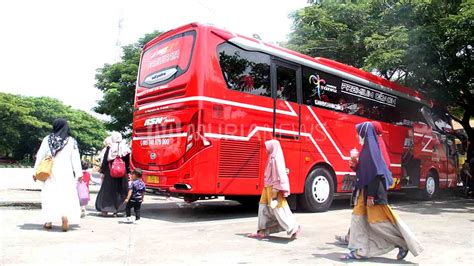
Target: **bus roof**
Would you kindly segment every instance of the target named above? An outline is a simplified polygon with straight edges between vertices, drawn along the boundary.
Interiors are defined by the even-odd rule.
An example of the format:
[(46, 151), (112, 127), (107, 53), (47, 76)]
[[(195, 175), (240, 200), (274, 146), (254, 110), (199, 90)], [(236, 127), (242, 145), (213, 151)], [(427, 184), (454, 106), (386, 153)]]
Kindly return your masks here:
[(239, 34), (220, 28), (215, 27), (210, 25), (193, 22), (168, 31), (160, 35), (145, 45), (143, 49), (145, 50), (164, 39), (170, 37), (176, 33), (188, 30), (194, 28), (202, 28), (210, 31), (233, 44), (250, 51), (258, 51), (281, 57), (287, 60), (324, 71), (362, 84), (371, 87), (395, 94), (399, 96), (423, 103), (427, 105), (431, 105), (426, 97), (421, 92), (390, 81), (366, 71), (326, 58), (320, 57), (313, 58), (309, 56), (272, 44), (250, 37)]

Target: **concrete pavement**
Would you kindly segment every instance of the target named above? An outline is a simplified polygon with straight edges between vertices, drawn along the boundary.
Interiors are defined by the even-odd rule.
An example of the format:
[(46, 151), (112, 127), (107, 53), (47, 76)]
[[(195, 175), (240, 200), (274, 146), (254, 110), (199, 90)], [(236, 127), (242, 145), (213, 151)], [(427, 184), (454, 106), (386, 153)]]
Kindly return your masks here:
[[(42, 229), (40, 214), (40, 184), (35, 184), (31, 178), (31, 169), (0, 169), (0, 214), (1, 220), (0, 265), (15, 264), (125, 264), (183, 264), (187, 265), (218, 264), (285, 264), (344, 265), (338, 257), (348, 251), (334, 242), (334, 235), (346, 232), (349, 225), (351, 211), (347, 206), (347, 200), (337, 201), (329, 211), (324, 213), (296, 213), (296, 218), (303, 227), (301, 238), (291, 242), (283, 232), (268, 239), (259, 241), (247, 238), (244, 234), (256, 231), (257, 215), (256, 210), (244, 207), (234, 202), (220, 199), (186, 204), (178, 199), (167, 200), (160, 196), (147, 194), (142, 209), (143, 219), (137, 224), (124, 224), (124, 218), (100, 217), (95, 214), (93, 205), (98, 187), (92, 187), (92, 199), (88, 207), (90, 213), (79, 226), (64, 234), (57, 224), (50, 232)], [(392, 206), (400, 216), (411, 228), (425, 247), (425, 251), (417, 258), (409, 254), (405, 261), (395, 261), (396, 251), (373, 259), (353, 263), (370, 265), (389, 264), (444, 264), (471, 265), (474, 260), (474, 200), (450, 197), (432, 202), (419, 202), (400, 197), (391, 197)]]

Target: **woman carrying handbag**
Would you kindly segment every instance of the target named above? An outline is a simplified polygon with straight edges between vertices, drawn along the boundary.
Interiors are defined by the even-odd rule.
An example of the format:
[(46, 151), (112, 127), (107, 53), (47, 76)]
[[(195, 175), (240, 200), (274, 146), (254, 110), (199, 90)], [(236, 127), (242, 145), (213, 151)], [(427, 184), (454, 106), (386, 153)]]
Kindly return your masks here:
[[(44, 138), (36, 155), (35, 172), (45, 157), (51, 156), (53, 161), (50, 175), (43, 183), (41, 195), (42, 218), (44, 222), (43, 227), (46, 229), (52, 229), (52, 223), (61, 222), (63, 231), (68, 231), (70, 224), (79, 224), (80, 218), (80, 207), (76, 187), (77, 181), (82, 179), (82, 171), (78, 146), (76, 140), (70, 136), (70, 129), (65, 119), (56, 119), (53, 123), (53, 129), (52, 133)], [(32, 177), (36, 182), (36, 173)]]

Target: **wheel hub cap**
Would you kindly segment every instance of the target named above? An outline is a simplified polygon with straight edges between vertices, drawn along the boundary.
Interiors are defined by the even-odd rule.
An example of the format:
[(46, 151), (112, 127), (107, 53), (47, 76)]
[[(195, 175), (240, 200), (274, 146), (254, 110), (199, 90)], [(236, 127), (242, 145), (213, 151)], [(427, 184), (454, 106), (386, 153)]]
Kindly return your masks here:
[(435, 191), (435, 181), (433, 177), (428, 177), (426, 183), (426, 189), (429, 195), (433, 195)]
[(329, 183), (326, 177), (322, 176), (318, 176), (314, 179), (312, 188), (313, 190), (313, 197), (318, 203), (322, 203), (326, 201), (328, 199), (329, 193)]

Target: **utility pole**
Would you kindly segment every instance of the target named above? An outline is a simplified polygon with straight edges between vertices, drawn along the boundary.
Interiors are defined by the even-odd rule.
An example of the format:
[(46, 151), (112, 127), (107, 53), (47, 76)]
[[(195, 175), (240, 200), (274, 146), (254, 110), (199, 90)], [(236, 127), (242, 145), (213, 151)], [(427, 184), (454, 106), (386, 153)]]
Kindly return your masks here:
[(122, 46), (121, 37), (123, 26), (123, 20), (124, 22), (123, 13), (123, 9), (120, 10), (120, 11), (118, 23), (118, 28), (116, 44), (116, 51), (117, 55), (116, 60), (117, 62), (121, 61), (122, 51)]

